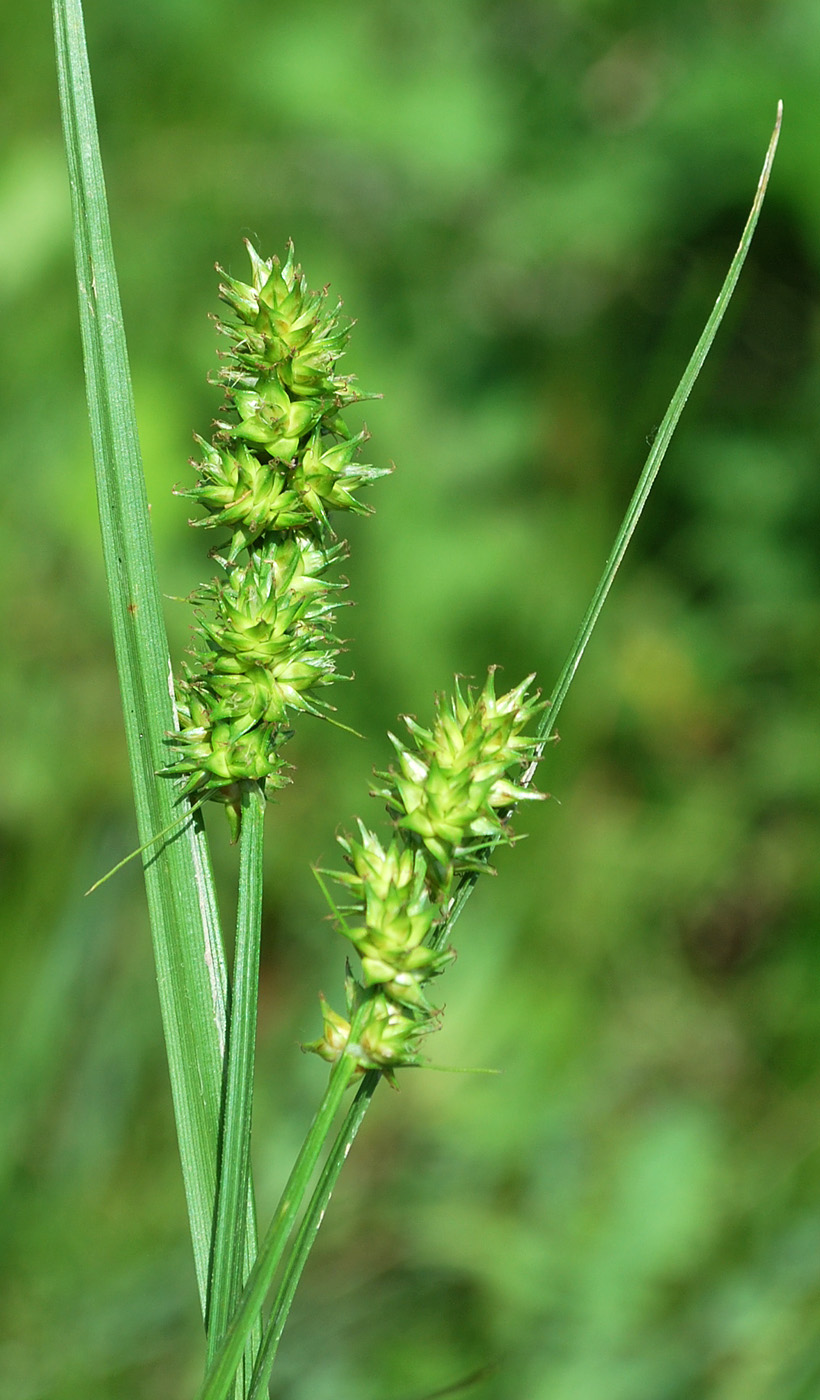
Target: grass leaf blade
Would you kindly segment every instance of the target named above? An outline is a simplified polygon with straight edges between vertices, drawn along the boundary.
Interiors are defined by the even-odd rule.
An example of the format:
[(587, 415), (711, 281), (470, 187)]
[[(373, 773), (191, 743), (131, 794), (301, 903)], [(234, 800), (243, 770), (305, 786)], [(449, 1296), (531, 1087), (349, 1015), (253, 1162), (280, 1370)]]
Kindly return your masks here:
[[(155, 566), (105, 192), (80, 0), (54, 0), (53, 10), (61, 106), (71, 189), (81, 330), (104, 553), (140, 841), (145, 843), (180, 815), (179, 785), (155, 776), (166, 760), (165, 738), (175, 724), (169, 682), (169, 657)], [(200, 819), (194, 816), (144, 863), (162, 1013), (197, 1275), (203, 1309), (206, 1305), (215, 1190), (226, 994), (225, 961), (207, 848)]]
[(683, 410), (705, 361), (735, 289), (753, 237), (765, 195), (779, 138), (782, 118), (782, 102), (779, 102), (775, 122), (752, 206), (738, 246), (713, 308), (664, 416), (602, 574), (573, 645), (549, 700), (539, 731), (539, 739), (545, 741), (554, 733), (557, 717), (643, 510)]

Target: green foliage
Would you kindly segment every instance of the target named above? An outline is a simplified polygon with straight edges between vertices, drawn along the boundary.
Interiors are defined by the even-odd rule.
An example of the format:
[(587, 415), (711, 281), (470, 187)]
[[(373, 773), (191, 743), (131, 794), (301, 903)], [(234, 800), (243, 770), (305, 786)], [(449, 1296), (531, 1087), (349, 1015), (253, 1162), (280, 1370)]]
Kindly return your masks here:
[[(313, 1033), (304, 986), (338, 987), (338, 941), (328, 937), (308, 868), (360, 804), (362, 771), (386, 763), (382, 735), (400, 709), (426, 715), (432, 692), (498, 658), (508, 676), (553, 674), (608, 547), (647, 435), (652, 435), (733, 248), (776, 97), (785, 97), (788, 131), (745, 280), (575, 687), (540, 783), (559, 799), (529, 809), (530, 836), (477, 891), (449, 986), (437, 1060), (503, 1068), (503, 1080), (427, 1073), (376, 1099), (305, 1277), (276, 1367), (289, 1400), (423, 1395), (494, 1362), (475, 1395), (797, 1400), (814, 1392), (818, 1370), (817, 950), (820, 775), (817, 715), (818, 383), (813, 312), (820, 264), (815, 117), (820, 54), (814, 5), (450, 4), (337, 6), (314, 0), (283, 15), (249, 2), (116, 6), (97, 0), (87, 15), (162, 588), (186, 596), (202, 577), (202, 540), (166, 487), (184, 476), (192, 426), (212, 416), (209, 265), (234, 245), (239, 218), (255, 237), (286, 238), (356, 307), (359, 375), (384, 389), (378, 439), (399, 467), (372, 523), (351, 526), (349, 669), (341, 718), (370, 737), (363, 745), (306, 720), (288, 752), (300, 775), (271, 814), (255, 1154), (261, 1201), (272, 1209), (323, 1070), (295, 1046)], [(148, 1400), (195, 1389), (201, 1346), (151, 981), (140, 881), (126, 873), (83, 907), (80, 892), (135, 841), (112, 669), (77, 359), (76, 307), (47, 15), (6, 7), (0, 100), (10, 143), (0, 182), (0, 298), (8, 331), (0, 346), (7, 532), (3, 555), (2, 794), (4, 1096), (9, 1094), (0, 1391), (5, 1400)], [(244, 25), (243, 73), (224, 102), (226, 36)], [(188, 610), (165, 605), (175, 655), (188, 640)], [(236, 874), (218, 839), (217, 875)]]

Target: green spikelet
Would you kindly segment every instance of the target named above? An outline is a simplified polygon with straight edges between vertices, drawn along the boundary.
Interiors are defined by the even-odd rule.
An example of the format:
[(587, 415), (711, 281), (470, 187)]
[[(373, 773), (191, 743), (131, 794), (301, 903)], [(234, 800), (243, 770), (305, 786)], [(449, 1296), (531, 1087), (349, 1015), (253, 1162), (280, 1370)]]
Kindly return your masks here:
[(475, 866), (476, 858), (488, 842), (507, 838), (504, 813), (520, 800), (537, 798), (539, 794), (511, 783), (507, 772), (531, 753), (534, 742), (522, 733), (540, 708), (538, 702), (525, 699), (532, 675), (499, 700), (495, 695), (493, 671), (477, 697), (462, 694), (457, 682), (452, 701), (439, 700), (432, 730), (425, 729), (406, 716), (405, 721), (413, 744), (409, 747), (391, 734), (398, 758), (398, 768), (380, 775), (384, 783), (375, 793), (388, 801), (388, 809), (400, 828), (422, 842), (432, 860), (430, 875), (444, 889), (449, 889), (455, 875)]
[[(341, 304), (328, 308), (326, 292), (310, 292), (301, 269), (294, 261), (293, 243), (288, 244), (288, 256), (283, 266), (277, 257), (262, 260), (250, 242), (245, 240), (252, 266), (252, 282), (247, 284), (227, 276), (219, 289), (222, 298), (234, 312), (237, 320), (217, 326), (233, 343), (232, 358), (238, 370), (253, 376), (269, 368), (277, 369), (280, 382), (292, 398), (312, 399), (338, 408), (359, 398), (351, 377), (335, 376), (334, 369), (349, 339), (349, 327), (340, 317)], [(228, 383), (233, 371), (226, 368), (222, 377)]]
[(435, 905), (431, 903), (426, 882), (427, 870), (421, 853), (404, 846), (395, 838), (385, 851), (376, 836), (360, 824), (361, 842), (342, 836), (340, 843), (352, 868), (350, 873), (341, 873), (335, 877), (355, 894), (356, 902), (352, 911), (363, 920), (352, 927), (345, 924), (341, 931), (353, 942), (362, 961), (363, 982), (366, 987), (380, 984), (395, 1001), (417, 1006), (427, 1006), (422, 990), (423, 982), (442, 970), (452, 957), (449, 952), (439, 953), (424, 944), (431, 932), (437, 913)]
[(511, 839), (509, 812), (520, 799), (542, 797), (509, 776), (534, 754), (536, 742), (524, 732), (542, 705), (526, 693), (533, 677), (497, 698), (492, 671), (477, 697), (456, 685), (452, 700), (439, 700), (431, 730), (406, 719), (412, 745), (408, 747), (391, 735), (399, 765), (380, 776), (382, 784), (374, 794), (386, 799), (395, 834), (386, 847), (360, 822), (360, 839), (339, 837), (348, 868), (334, 876), (354, 900), (343, 910), (334, 909), (338, 928), (353, 944), (362, 963), (361, 983), (347, 978), (347, 1020), (323, 1004), (323, 1036), (305, 1047), (332, 1062), (344, 1053), (355, 1059), (359, 1071), (376, 1068), (389, 1075), (398, 1067), (421, 1064), (420, 1041), (439, 1025), (440, 1013), (430, 1004), (425, 987), (452, 962), (453, 950), (441, 947), (437, 933), (446, 915), (456, 880), (466, 873), (487, 868), (481, 857), (489, 845)]
[(234, 314), (217, 328), (231, 342), (218, 377), (227, 399), (210, 442), (196, 438), (201, 454), (195, 486), (180, 493), (205, 510), (192, 524), (227, 530), (228, 540), (213, 554), (225, 574), (194, 596), (198, 620), (194, 650), (177, 686), (179, 733), (171, 737), (172, 758), (164, 772), (185, 776), (187, 793), (210, 793), (235, 814), (237, 784), (253, 781), (270, 796), (287, 781), (280, 750), (289, 733), (288, 715), (300, 711), (328, 717), (333, 708), (316, 693), (332, 682), (341, 645), (333, 630), (339, 584), (326, 580), (327, 569), (345, 555), (330, 526), (331, 512), (370, 513), (356, 493), (386, 471), (357, 461), (367, 430), (351, 436), (340, 410), (362, 398), (351, 377), (335, 374), (350, 331), (324, 293), (311, 292), (289, 246), (287, 260), (262, 259), (250, 243), (251, 282), (225, 277), (219, 292)]
[(195, 527), (224, 527), (233, 532), (227, 558), (232, 559), (266, 533), (308, 528), (313, 524), (312, 514), (293, 488), (292, 470), (263, 458), (243, 443), (232, 449), (220, 444), (209, 444), (198, 438), (204, 460), (194, 464), (200, 473), (198, 482), (192, 489), (177, 493), (195, 501), (211, 513), (190, 522)]

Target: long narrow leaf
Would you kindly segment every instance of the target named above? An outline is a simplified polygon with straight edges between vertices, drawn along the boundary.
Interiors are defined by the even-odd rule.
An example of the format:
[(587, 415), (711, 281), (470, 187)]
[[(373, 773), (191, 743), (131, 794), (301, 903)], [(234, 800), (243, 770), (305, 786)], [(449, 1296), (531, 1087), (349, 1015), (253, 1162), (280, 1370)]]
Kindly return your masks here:
[[(103, 545), (140, 841), (146, 842), (181, 813), (177, 785), (155, 776), (166, 760), (166, 735), (175, 726), (169, 684), (169, 659), (155, 566), (88, 65), (80, 0), (54, 0), (53, 8), (62, 116), (71, 187), (81, 328)], [(200, 818), (192, 816), (179, 832), (143, 859), (163, 1021), (196, 1268), (203, 1311), (206, 1306), (216, 1179), (226, 992), (225, 962), (207, 849)]]
[(554, 733), (557, 717), (639, 520), (683, 410), (709, 352), (735, 289), (753, 237), (765, 196), (779, 138), (782, 116), (782, 102), (778, 102), (776, 119), (751, 209), (738, 246), (714, 306), (660, 425), (641, 475), (578, 633), (546, 708), (538, 737), (544, 742)]
[[(555, 734), (558, 715), (574, 679), (605, 602), (632, 538), (684, 408), (711, 348), (736, 286), (753, 238), (767, 189), (781, 128), (783, 104), (779, 102), (775, 121), (752, 205), (738, 246), (707, 322), (674, 393), (655, 438), (578, 632), (546, 705), (537, 733), (539, 747), (521, 779), (521, 786), (528, 787), (532, 781), (545, 744)], [(444, 945), (475, 883), (476, 874), (465, 877), (456, 895), (449, 916), (437, 936)]]

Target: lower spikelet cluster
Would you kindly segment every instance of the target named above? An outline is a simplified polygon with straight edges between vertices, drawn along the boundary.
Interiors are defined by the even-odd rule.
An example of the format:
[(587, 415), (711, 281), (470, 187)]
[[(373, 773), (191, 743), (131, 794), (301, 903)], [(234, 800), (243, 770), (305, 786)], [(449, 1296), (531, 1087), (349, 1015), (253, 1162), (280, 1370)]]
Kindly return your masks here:
[(219, 375), (227, 400), (210, 442), (196, 438), (201, 454), (196, 485), (178, 493), (196, 502), (206, 513), (190, 523), (227, 532), (227, 539), (212, 553), (223, 573), (194, 597), (198, 613), (197, 643), (176, 687), (179, 731), (171, 737), (173, 756), (165, 772), (186, 777), (185, 793), (224, 801), (236, 828), (239, 784), (257, 782), (268, 796), (286, 782), (280, 750), (289, 733), (287, 718), (298, 710), (326, 716), (332, 709), (318, 693), (332, 681), (340, 645), (333, 631), (337, 592), (344, 585), (327, 580), (326, 571), (345, 554), (329, 523), (332, 511), (370, 512), (356, 495), (362, 486), (386, 473), (357, 460), (367, 430), (351, 436), (340, 412), (361, 397), (350, 378), (335, 373), (350, 332), (324, 293), (311, 292), (290, 247), (286, 261), (263, 259), (248, 242), (252, 271), (250, 284), (226, 276), (218, 291), (233, 313), (216, 327), (230, 341)]
[(457, 882), (464, 873), (486, 869), (487, 848), (511, 838), (508, 815), (517, 801), (542, 795), (511, 780), (510, 774), (533, 756), (537, 741), (523, 732), (541, 705), (526, 694), (533, 677), (497, 698), (492, 671), (477, 696), (456, 686), (452, 700), (439, 700), (433, 726), (428, 730), (406, 717), (409, 745), (392, 735), (398, 765), (379, 775), (374, 795), (385, 798), (394, 833), (386, 846), (360, 822), (359, 837), (339, 837), (348, 869), (332, 874), (353, 901), (334, 911), (338, 930), (352, 942), (361, 960), (360, 980), (347, 977), (347, 1017), (339, 1016), (322, 997), (323, 1036), (305, 1047), (332, 1062), (345, 1053), (353, 1058), (360, 1070), (378, 1069), (389, 1075), (397, 1067), (420, 1064), (419, 1046), (423, 1036), (436, 1028), (440, 1014), (429, 1001), (426, 985), (452, 961), (454, 951), (441, 945), (441, 932)]

